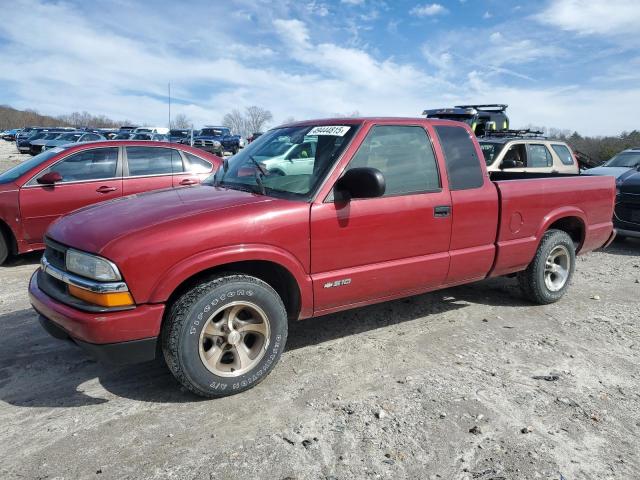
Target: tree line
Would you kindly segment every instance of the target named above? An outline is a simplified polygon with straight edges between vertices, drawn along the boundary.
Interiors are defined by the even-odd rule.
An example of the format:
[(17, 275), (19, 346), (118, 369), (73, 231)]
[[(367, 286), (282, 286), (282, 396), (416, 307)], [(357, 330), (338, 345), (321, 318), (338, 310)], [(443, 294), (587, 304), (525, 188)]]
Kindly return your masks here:
[(8, 106), (4, 105), (0, 107), (0, 130), (30, 126), (40, 126), (45, 127), (62, 126), (80, 128), (86, 127), (109, 128), (114, 128), (129, 122), (126, 121), (115, 121), (103, 115), (93, 115), (87, 112), (74, 112), (69, 114), (57, 116), (44, 115), (32, 109), (18, 110)]

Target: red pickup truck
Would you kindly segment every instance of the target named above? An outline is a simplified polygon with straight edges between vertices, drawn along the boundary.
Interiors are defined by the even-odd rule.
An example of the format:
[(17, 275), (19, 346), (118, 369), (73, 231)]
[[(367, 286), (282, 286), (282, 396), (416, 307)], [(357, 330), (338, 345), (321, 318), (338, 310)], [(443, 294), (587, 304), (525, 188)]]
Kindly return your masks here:
[[(539, 305), (559, 300), (568, 288), (575, 266), (575, 256), (603, 246), (613, 239), (612, 218), (616, 186), (612, 177), (512, 174), (507, 179), (489, 178), (479, 146), (468, 125), (445, 120), (382, 118), (340, 119), (293, 123), (269, 131), (224, 164), (206, 185), (144, 194), (89, 207), (62, 218), (48, 230), (42, 265), (29, 282), (30, 299), (43, 325), (54, 337), (70, 338), (100, 358), (122, 363), (151, 360), (161, 351), (172, 373), (186, 388), (202, 396), (223, 396), (246, 390), (261, 381), (275, 365), (286, 345), (288, 322), (501, 275), (516, 274), (525, 296)], [(305, 145), (298, 155), (282, 155), (296, 145)]]

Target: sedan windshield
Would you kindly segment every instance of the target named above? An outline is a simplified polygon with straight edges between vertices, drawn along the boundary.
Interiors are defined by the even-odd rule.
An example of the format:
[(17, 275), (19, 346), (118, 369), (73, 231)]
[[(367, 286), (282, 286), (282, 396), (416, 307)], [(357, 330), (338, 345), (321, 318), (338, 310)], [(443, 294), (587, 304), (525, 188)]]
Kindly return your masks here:
[(608, 167), (623, 167), (636, 168), (640, 167), (640, 151), (636, 152), (622, 152), (612, 158), (602, 165)]
[(0, 174), (0, 184), (5, 184), (14, 181), (33, 168), (48, 160), (65, 149), (62, 147), (57, 147), (45, 151)]
[(313, 193), (331, 167), (345, 149), (358, 127), (357, 125), (342, 125), (320, 126), (307, 125), (281, 128), (269, 131), (250, 144), (239, 153), (225, 161), (225, 165), (207, 183), (225, 187), (252, 191), (258, 193), (287, 198), (305, 198)]

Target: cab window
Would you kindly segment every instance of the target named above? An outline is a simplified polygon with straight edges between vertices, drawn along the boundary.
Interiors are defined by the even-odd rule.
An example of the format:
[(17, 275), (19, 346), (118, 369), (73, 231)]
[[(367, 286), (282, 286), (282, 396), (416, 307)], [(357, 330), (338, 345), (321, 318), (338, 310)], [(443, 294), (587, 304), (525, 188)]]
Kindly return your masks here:
[(440, 189), (440, 181), (435, 157), (428, 134), (421, 126), (375, 126), (369, 133), (349, 164), (348, 169), (360, 167), (370, 167), (378, 169), (383, 174), (386, 185), (385, 196), (392, 196), (433, 191)]

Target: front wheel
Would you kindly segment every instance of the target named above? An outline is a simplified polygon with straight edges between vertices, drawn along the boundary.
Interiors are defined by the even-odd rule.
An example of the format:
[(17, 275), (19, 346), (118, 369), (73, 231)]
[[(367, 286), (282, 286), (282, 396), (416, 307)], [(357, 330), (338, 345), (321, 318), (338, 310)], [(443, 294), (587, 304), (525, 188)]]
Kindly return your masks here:
[(525, 296), (534, 303), (541, 304), (549, 304), (557, 301), (563, 296), (567, 289), (575, 269), (575, 248), (572, 239), (566, 232), (558, 230), (549, 230), (544, 234), (534, 258), (526, 270), (518, 274), (519, 284)]
[(172, 307), (163, 325), (162, 346), (165, 359), (172, 373), (183, 386), (198, 395), (208, 397), (221, 397), (238, 393), (253, 387), (266, 377), (278, 361), (285, 346), (288, 330), (287, 315), (282, 301), (276, 292), (266, 283), (254, 277), (243, 275), (227, 275), (201, 284), (183, 294)]

